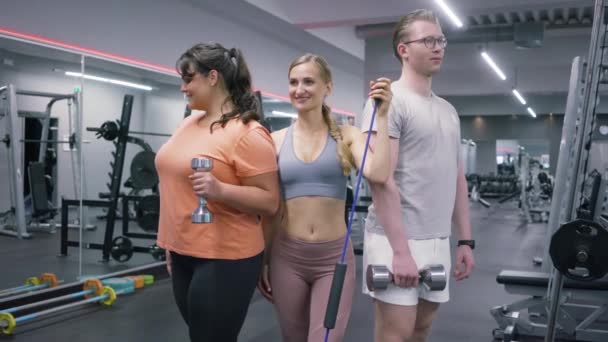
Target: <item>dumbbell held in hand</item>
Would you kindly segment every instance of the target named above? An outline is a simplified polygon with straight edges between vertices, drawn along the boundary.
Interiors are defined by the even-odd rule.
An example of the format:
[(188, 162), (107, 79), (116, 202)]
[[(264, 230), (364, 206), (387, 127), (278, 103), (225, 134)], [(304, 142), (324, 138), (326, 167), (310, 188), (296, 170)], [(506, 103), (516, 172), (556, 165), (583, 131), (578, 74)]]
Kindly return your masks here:
[[(199, 203), (198, 207), (194, 210), (191, 217), (192, 219), (192, 223), (211, 223), (213, 220), (213, 215), (207, 207), (207, 202), (204, 196), (199, 196)], [(213, 168), (213, 164), (212, 159), (206, 158), (193, 158), (191, 161), (191, 168), (196, 171), (200, 171), (207, 172)]]
[[(440, 291), (445, 289), (447, 280), (445, 269), (443, 265), (436, 264), (434, 265), (428, 265), (419, 271), (419, 280), (425, 287), (431, 291)], [(369, 291), (383, 290), (387, 288), (389, 284), (393, 282), (393, 275), (385, 265), (368, 265), (366, 272), (366, 279), (367, 287)]]

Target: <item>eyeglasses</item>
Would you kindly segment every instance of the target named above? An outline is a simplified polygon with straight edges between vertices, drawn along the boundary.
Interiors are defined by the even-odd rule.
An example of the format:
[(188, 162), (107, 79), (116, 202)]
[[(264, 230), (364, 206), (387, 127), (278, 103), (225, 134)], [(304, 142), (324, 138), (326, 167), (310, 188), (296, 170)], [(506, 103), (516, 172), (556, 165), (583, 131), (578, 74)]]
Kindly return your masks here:
[(417, 42), (423, 42), (426, 47), (430, 49), (433, 49), (438, 45), (440, 48), (445, 49), (447, 45), (447, 39), (444, 37), (435, 37), (429, 36), (423, 38), (402, 43), (407, 44)]

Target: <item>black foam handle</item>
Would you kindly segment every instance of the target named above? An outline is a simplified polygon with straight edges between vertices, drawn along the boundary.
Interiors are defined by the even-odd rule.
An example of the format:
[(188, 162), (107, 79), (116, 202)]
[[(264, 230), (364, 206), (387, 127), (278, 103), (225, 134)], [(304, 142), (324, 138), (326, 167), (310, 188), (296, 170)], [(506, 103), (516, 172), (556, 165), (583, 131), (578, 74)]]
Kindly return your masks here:
[(333, 329), (335, 326), (343, 285), (347, 268), (347, 264), (337, 263), (335, 269), (333, 278), (325, 317), (324, 322), (324, 327), (328, 329)]

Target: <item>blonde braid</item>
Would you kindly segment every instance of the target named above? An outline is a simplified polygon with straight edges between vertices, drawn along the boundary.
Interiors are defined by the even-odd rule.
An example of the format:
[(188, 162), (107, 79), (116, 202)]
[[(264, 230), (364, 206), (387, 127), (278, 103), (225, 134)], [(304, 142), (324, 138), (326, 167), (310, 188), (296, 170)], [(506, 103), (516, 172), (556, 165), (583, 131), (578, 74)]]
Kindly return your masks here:
[(337, 151), (342, 169), (344, 175), (346, 176), (350, 174), (351, 170), (355, 164), (354, 158), (348, 146), (343, 140), (342, 134), (340, 129), (333, 118), (330, 115), (331, 111), (330, 107), (323, 103), (322, 110), (323, 118), (329, 128), (329, 133), (332, 138), (337, 142)]

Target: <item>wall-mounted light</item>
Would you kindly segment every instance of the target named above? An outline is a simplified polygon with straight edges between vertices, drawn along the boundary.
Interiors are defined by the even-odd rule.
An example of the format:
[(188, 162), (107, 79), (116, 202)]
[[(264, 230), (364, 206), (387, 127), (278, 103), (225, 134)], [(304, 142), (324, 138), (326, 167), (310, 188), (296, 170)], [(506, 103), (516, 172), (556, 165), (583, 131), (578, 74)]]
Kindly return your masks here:
[(522, 95), (519, 93), (517, 89), (513, 89), (512, 91), (515, 97), (519, 100), (522, 105), (526, 105), (526, 102)]
[(283, 103), (287, 101), (285, 101), (280, 99), (269, 97), (264, 97), (263, 100), (263, 102), (272, 103)]
[(436, 0), (436, 2), (457, 27), (460, 28), (464, 25), (462, 22), (456, 15), (443, 0)]
[(527, 110), (530, 115), (535, 118), (536, 118), (536, 114), (532, 108), (530, 107), (528, 107)]
[(482, 54), (481, 55), (486, 62), (495, 72), (502, 80), (506, 80), (507, 78), (503, 72), (502, 71), (488, 54), (484, 51), (480, 53)]
[(271, 113), (275, 116), (281, 117), (296, 118), (297, 118), (297, 114), (293, 113), (289, 113), (273, 110)]
[(149, 86), (125, 81), (107, 78), (86, 74), (76, 72), (66, 71), (65, 74), (66, 76), (77, 77), (82, 77), (85, 79), (97, 81), (107, 83), (119, 85), (138, 89), (142, 90), (151, 91), (153, 88)]

